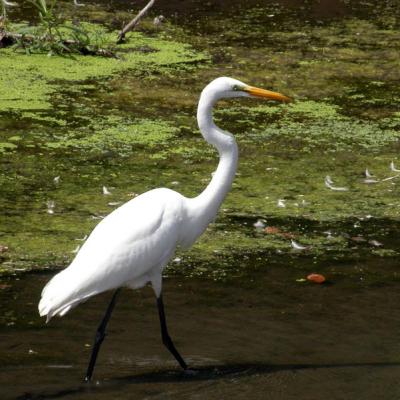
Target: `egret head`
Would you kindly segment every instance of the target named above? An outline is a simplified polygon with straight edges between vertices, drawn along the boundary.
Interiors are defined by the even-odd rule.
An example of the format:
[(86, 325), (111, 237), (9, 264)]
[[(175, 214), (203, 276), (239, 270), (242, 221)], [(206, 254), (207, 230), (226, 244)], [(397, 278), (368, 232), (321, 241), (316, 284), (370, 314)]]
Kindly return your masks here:
[(245, 97), (255, 97), (264, 98), (277, 101), (286, 102), (292, 101), (289, 97), (279, 93), (250, 86), (238, 80), (232, 78), (226, 77), (219, 77), (211, 82), (203, 91), (211, 92), (218, 99), (224, 98)]

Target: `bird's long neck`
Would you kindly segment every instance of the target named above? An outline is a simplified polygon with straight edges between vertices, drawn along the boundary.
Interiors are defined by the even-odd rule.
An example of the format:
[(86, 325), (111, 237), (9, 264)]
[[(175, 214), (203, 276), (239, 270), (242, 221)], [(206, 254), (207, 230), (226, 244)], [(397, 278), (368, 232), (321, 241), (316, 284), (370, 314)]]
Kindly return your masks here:
[(219, 152), (220, 160), (217, 169), (213, 175), (212, 180), (200, 195), (193, 199), (193, 204), (195, 208), (194, 212), (197, 217), (198, 222), (205, 227), (208, 223), (214, 219), (219, 208), (227, 193), (230, 189), (236, 172), (238, 160), (238, 150), (236, 142), (233, 136), (229, 133), (222, 130), (215, 125), (212, 118), (212, 109), (215, 103), (218, 99), (208, 93), (203, 91), (202, 95), (199, 102), (197, 117), (200, 130), (205, 140), (216, 148)]

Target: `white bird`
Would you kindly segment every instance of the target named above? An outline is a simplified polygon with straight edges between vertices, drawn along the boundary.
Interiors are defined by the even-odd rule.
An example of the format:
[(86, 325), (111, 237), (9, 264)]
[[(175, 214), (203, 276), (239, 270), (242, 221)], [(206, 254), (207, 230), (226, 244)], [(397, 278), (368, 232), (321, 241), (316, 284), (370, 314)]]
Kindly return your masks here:
[(98, 224), (82, 246), (69, 267), (59, 273), (44, 287), (39, 305), (40, 316), (47, 316), (47, 322), (55, 315), (62, 316), (78, 304), (99, 293), (113, 289), (117, 289), (98, 329), (85, 380), (90, 381), (99, 349), (105, 335), (105, 329), (114, 307), (119, 288), (124, 287), (135, 289), (151, 283), (156, 295), (163, 343), (174, 356), (183, 369), (187, 371), (187, 365), (176, 349), (168, 333), (162, 297), (162, 271), (173, 257), (177, 247), (184, 249), (188, 249), (206, 229), (210, 222), (214, 220), (222, 202), (230, 188), (235, 175), (238, 159), (238, 150), (236, 142), (232, 134), (217, 127), (213, 121), (212, 114), (213, 106), (219, 99), (241, 97), (260, 97), (285, 102), (291, 99), (281, 94), (253, 87), (231, 78), (223, 77), (214, 80), (204, 88), (200, 98), (197, 113), (197, 121), (204, 139), (218, 150), (220, 158), (217, 170), (208, 185), (201, 194), (193, 198), (187, 198), (175, 191), (165, 188), (151, 190), (127, 202), (112, 212)]

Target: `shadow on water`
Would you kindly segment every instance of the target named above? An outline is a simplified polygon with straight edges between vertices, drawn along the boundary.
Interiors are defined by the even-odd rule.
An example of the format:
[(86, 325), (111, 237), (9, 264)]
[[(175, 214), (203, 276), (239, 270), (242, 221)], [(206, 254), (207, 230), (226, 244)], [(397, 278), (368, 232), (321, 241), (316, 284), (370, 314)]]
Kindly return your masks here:
[(135, 375), (131, 375), (114, 378), (102, 383), (99, 387), (98, 382), (81, 385), (52, 392), (34, 393), (26, 393), (15, 398), (15, 400), (30, 400), (53, 399), (62, 398), (66, 396), (79, 396), (88, 392), (101, 392), (109, 390), (124, 390), (124, 386), (138, 384), (175, 383), (181, 383), (193, 381), (214, 381), (228, 379), (238, 379), (263, 375), (271, 375), (280, 372), (294, 372), (306, 370), (334, 369), (353, 368), (385, 368), (400, 367), (400, 362), (367, 362), (367, 363), (297, 364), (283, 364), (279, 365), (259, 364), (245, 364), (231, 365), (207, 366), (184, 373), (176, 370), (166, 370)]

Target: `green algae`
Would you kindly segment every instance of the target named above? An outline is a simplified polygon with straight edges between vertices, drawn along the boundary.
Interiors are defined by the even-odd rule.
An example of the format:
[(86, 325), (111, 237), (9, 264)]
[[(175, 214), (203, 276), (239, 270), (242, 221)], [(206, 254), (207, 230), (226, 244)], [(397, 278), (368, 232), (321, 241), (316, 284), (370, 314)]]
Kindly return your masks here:
[(220, 110), (216, 113), (218, 120), (223, 121), (226, 116), (235, 117), (243, 130), (248, 131), (242, 137), (248, 141), (268, 141), (276, 143), (284, 142), (288, 150), (292, 149), (297, 152), (311, 152), (317, 148), (324, 152), (347, 151), (357, 147), (361, 150), (374, 151), (393, 143), (397, 142), (400, 137), (396, 121), (396, 114), (391, 118), (379, 120), (365, 120), (344, 115), (337, 105), (324, 102), (308, 101), (298, 101), (288, 106), (282, 107), (263, 105), (259, 105), (255, 107), (239, 107), (231, 109)]
[(0, 142), (0, 154), (15, 150), (17, 147), (17, 145), (13, 143), (7, 142)]
[[(21, 54), (10, 49), (1, 49), (0, 67), (3, 72), (0, 78), (0, 89), (2, 94), (0, 105), (1, 110), (43, 110), (51, 108), (52, 97), (58, 95), (61, 87), (67, 85), (75, 86), (90, 79), (101, 79), (125, 71), (131, 71), (137, 74), (149, 74), (153, 71), (185, 69), (196, 63), (207, 61), (207, 54), (196, 52), (186, 44), (167, 39), (152, 37), (147, 37), (137, 32), (131, 34), (128, 42), (120, 46), (122, 52), (119, 59), (93, 56), (73, 56), (69, 57), (49, 56), (45, 54), (33, 54), (29, 55)], [(144, 52), (139, 50), (143, 48), (153, 48), (153, 52)], [(107, 35), (105, 40), (114, 38), (115, 33)], [(99, 28), (101, 35), (106, 35), (104, 28)]]
[[(214, 25), (211, 37), (192, 37), (192, 42), (205, 48), (213, 41), (211, 52), (228, 54), (218, 64), (195, 70), (189, 66), (208, 57), (167, 37), (166, 33), (153, 33), (155, 37), (147, 38), (142, 34), (133, 34), (122, 60), (99, 60), (99, 73), (90, 64), (73, 73), (47, 71), (44, 75), (43, 104), (32, 102), (32, 111), (13, 111), (6, 114), (12, 119), (23, 119), (20, 127), (6, 125), (2, 138), (5, 144), (6, 168), (0, 177), (3, 193), (0, 203), (6, 214), (0, 225), (0, 241), (11, 248), (3, 258), (2, 271), (63, 267), (70, 262), (80, 241), (113, 206), (108, 205), (128, 201), (132, 192), (139, 193), (160, 186), (170, 187), (192, 197), (204, 188), (217, 164), (217, 153), (202, 140), (195, 124), (195, 104), (202, 87), (216, 75), (230, 75), (256, 85), (281, 91), (296, 98), (294, 103), (281, 106), (257, 102), (223, 103), (215, 113), (218, 124), (234, 133), (238, 140), (241, 156), (238, 174), (216, 222), (189, 252), (177, 254), (183, 261), (172, 263), (169, 272), (223, 279), (227, 276), (246, 274), (251, 264), (265, 270), (271, 262), (312, 271), (315, 266), (336, 265), (343, 263), (398, 256), (399, 243), (396, 238), (400, 219), (398, 179), (381, 180), (396, 175), (388, 166), (397, 159), (400, 121), (398, 111), (398, 30), (360, 19), (348, 19), (323, 24), (299, 24), (294, 12), (286, 26), (264, 26), (265, 10), (258, 9), (239, 22), (226, 18), (222, 28)], [(268, 234), (252, 226), (259, 219), (280, 230), (281, 234)], [(333, 191), (324, 185), (325, 176), (330, 174), (336, 186), (349, 188), (342, 192)], [(368, 184), (364, 181), (367, 167), (380, 182)], [(298, 253), (292, 249), (291, 239), (308, 248)], [(282, 18), (287, 14), (279, 7), (267, 12)], [(163, 45), (172, 40), (174, 49), (163, 54)], [(54, 214), (48, 214), (46, 202), (55, 201)], [(113, 195), (104, 197), (101, 189), (105, 184)], [(159, 51), (142, 53), (140, 47), (153, 48)], [(382, 242), (383, 249), (370, 244), (374, 240)], [(62, 177), (59, 186), (52, 181), (57, 175)], [(125, 73), (127, 64), (133, 65), (132, 72)], [(234, 24), (239, 24), (239, 29), (231, 33)], [(220, 28), (225, 33), (215, 40)], [(250, 20), (255, 29), (247, 31)], [(283, 198), (285, 207), (277, 206)]]
[(348, 150), (359, 147), (371, 151), (376, 150), (388, 144), (397, 142), (400, 136), (399, 131), (388, 129), (381, 129), (379, 125), (368, 122), (354, 121), (350, 119), (344, 119), (331, 122), (322, 120), (310, 122), (293, 123), (288, 121), (281, 124), (272, 125), (262, 132), (252, 134), (262, 139), (273, 139), (276, 137), (280, 141), (284, 141), (289, 145), (304, 152), (308, 151), (312, 151), (316, 148), (324, 148), (325, 151), (330, 151), (335, 152), (341, 150)]
[(328, 104), (323, 102), (309, 101), (300, 101), (293, 103), (289, 106), (288, 112), (294, 115), (300, 114), (300, 116), (304, 118), (325, 119), (329, 119), (338, 118), (338, 108), (336, 105)]
[[(231, 268), (238, 269), (238, 263), (232, 261), (241, 253), (256, 254), (269, 259), (309, 259), (312, 264), (326, 260), (360, 260), (373, 253), (383, 257), (393, 257), (397, 251), (397, 242), (393, 243), (392, 234), (396, 231), (400, 218), (397, 186), (389, 182), (372, 185), (364, 184), (362, 175), (366, 164), (379, 179), (390, 175), (388, 166), (391, 154), (382, 159), (374, 159), (373, 163), (366, 157), (356, 157), (351, 160), (359, 174), (353, 177), (354, 171), (345, 176), (333, 173), (342, 162), (348, 165), (349, 160), (327, 159), (324, 166), (317, 157), (312, 163), (309, 156), (289, 161), (275, 157), (255, 164), (243, 156), (236, 182), (225, 203), (217, 221), (190, 251), (181, 255), (183, 260), (206, 269), (203, 274), (218, 277), (218, 271), (210, 272), (216, 264), (221, 263), (221, 277)], [(25, 220), (18, 216), (10, 216), (2, 221), (3, 238), (10, 248), (5, 265), (29, 269), (64, 266), (70, 262), (80, 241), (96, 224), (100, 216), (105, 215), (113, 209), (108, 203), (120, 203), (129, 199), (129, 193), (133, 191), (137, 193), (156, 186), (168, 186), (189, 195), (197, 194), (205, 186), (204, 177), (215, 168), (216, 156), (211, 166), (180, 164), (180, 160), (152, 164), (151, 157), (135, 150), (136, 164), (124, 167), (120, 164), (108, 167), (106, 176), (99, 176), (96, 168), (80, 167), (78, 176), (74, 171), (61, 173), (61, 184), (55, 185), (51, 180), (59, 171), (53, 169), (43, 177), (42, 189), (24, 214)], [(323, 181), (328, 172), (338, 184), (349, 186), (349, 192), (336, 193), (325, 187)], [(278, 227), (284, 234), (272, 235), (257, 230), (253, 225), (260, 218), (264, 219), (266, 226)], [(294, 252), (291, 246), (290, 237), (309, 248), (306, 252)], [(374, 238), (383, 242), (387, 251), (380, 251), (367, 243)], [(55, 201), (54, 215), (47, 213), (46, 202), (49, 198)], [(101, 194), (101, 184), (106, 184), (112, 193), (110, 197)], [(154, 181), (148, 180), (139, 184), (141, 180), (158, 172), (160, 177)], [(365, 243), (353, 243), (351, 237), (361, 235), (365, 238)], [(285, 198), (286, 208), (278, 207), (277, 201)], [(15, 180), (3, 184), (5, 191)], [(246, 152), (250, 149), (245, 145), (240, 148)], [(332, 238), (327, 237), (327, 231), (331, 231)], [(83, 190), (81, 185), (88, 185), (88, 189)], [(189, 272), (196, 275), (202, 270)], [(143, 170), (150, 172), (144, 175)], [(179, 269), (177, 264), (172, 268)]]
[(76, 149), (80, 151), (93, 152), (108, 152), (113, 151), (121, 155), (131, 154), (133, 145), (142, 145), (151, 147), (165, 143), (176, 135), (178, 129), (163, 121), (149, 120), (127, 120), (121, 117), (110, 117), (106, 121), (98, 122), (93, 126), (89, 126), (87, 130), (73, 131), (69, 134), (64, 132), (59, 137), (53, 136), (53, 142), (48, 141), (43, 144), (43, 148), (52, 149)]
[[(384, 89), (391, 85), (393, 90), (398, 92), (399, 71), (397, 67), (398, 59), (400, 32), (396, 29), (384, 29), (372, 20), (367, 21), (359, 18), (345, 18), (327, 23), (319, 23), (315, 24), (293, 17), (293, 9), (288, 13), (271, 12), (274, 16), (270, 18), (268, 12), (261, 13), (258, 9), (249, 9), (244, 12), (250, 16), (243, 19), (243, 14), (223, 24), (222, 42), (226, 44), (234, 41), (235, 45), (230, 47), (230, 56), (233, 60), (245, 59), (247, 65), (251, 63), (252, 67), (243, 72), (246, 80), (251, 78), (278, 89), (286, 94), (302, 98), (321, 100), (329, 98), (336, 101), (338, 105), (349, 104), (347, 100), (359, 82), (384, 82), (389, 83), (375, 90), (374, 97), (379, 97), (391, 104), (399, 104), (398, 96), (393, 96), (393, 92)], [(365, 105), (353, 98), (351, 110), (353, 114), (358, 104), (360, 113), (365, 109)], [(219, 27), (218, 21), (213, 20), (209, 23)]]

